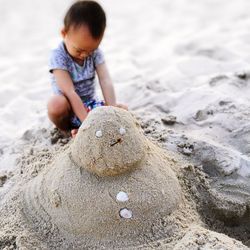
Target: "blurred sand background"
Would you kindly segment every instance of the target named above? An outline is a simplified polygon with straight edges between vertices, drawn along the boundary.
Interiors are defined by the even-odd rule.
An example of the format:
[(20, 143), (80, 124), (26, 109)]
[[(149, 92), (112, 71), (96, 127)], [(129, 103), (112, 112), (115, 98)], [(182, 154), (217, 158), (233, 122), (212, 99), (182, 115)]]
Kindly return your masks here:
[[(244, 213), (249, 209), (250, 186), (249, 182), (250, 174), (250, 66), (250, 35), (249, 31), (250, 21), (250, 2), (246, 0), (231, 1), (221, 0), (177, 0), (173, 1), (165, 0), (151, 1), (147, 0), (127, 1), (118, 1), (105, 0), (100, 1), (107, 13), (108, 24), (105, 36), (101, 45), (115, 86), (119, 102), (128, 104), (129, 108), (137, 113), (142, 122), (146, 134), (156, 140), (160, 141), (165, 148), (178, 153), (194, 164), (203, 166), (203, 170), (212, 179), (212, 188), (216, 194), (220, 193), (226, 201), (231, 200), (245, 208)], [(51, 92), (49, 80), (48, 65), (49, 51), (59, 43), (63, 17), (71, 1), (49, 1), (25, 0), (21, 2), (0, 0), (1, 37), (0, 42), (0, 123), (1, 132), (0, 143), (0, 199), (6, 195), (14, 172), (18, 165), (16, 160), (23, 156), (25, 149), (34, 144), (38, 147), (50, 147), (52, 126), (46, 115), (46, 104)], [(227, 205), (222, 207), (216, 208), (223, 213), (227, 211), (239, 217), (238, 210)], [(244, 231), (246, 235), (238, 238), (249, 244), (249, 231)]]

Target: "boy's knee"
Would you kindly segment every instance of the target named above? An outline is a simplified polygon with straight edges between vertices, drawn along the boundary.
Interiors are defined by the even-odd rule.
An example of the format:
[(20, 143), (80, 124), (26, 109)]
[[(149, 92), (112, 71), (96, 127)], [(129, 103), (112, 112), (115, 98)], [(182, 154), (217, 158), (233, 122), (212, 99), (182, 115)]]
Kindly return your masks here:
[(57, 116), (68, 115), (70, 111), (70, 106), (67, 100), (64, 96), (53, 96), (49, 101), (47, 105), (48, 113), (49, 115), (53, 116)]

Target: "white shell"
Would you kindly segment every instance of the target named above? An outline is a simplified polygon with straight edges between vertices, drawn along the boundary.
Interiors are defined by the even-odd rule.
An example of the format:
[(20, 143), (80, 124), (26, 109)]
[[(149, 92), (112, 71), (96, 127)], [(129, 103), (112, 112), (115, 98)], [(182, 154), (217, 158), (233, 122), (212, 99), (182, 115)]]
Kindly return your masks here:
[(122, 191), (120, 191), (116, 196), (116, 200), (120, 202), (125, 202), (129, 200), (128, 195), (128, 194)]
[(126, 133), (126, 129), (123, 127), (122, 126), (119, 130), (119, 132), (122, 136), (123, 135)]
[(131, 219), (132, 217), (132, 211), (126, 208), (124, 208), (120, 210), (120, 216), (123, 218), (127, 219)]
[(96, 137), (100, 138), (101, 136), (102, 138), (102, 132), (103, 131), (100, 130), (96, 131)]

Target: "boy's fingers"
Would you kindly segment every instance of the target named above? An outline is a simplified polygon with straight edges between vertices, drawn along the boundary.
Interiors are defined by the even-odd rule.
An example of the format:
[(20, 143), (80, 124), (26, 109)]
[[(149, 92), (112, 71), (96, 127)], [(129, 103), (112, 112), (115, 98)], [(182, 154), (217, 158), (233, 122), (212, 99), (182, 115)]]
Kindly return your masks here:
[(123, 109), (128, 110), (128, 106), (127, 106), (123, 104), (118, 104), (115, 106)]

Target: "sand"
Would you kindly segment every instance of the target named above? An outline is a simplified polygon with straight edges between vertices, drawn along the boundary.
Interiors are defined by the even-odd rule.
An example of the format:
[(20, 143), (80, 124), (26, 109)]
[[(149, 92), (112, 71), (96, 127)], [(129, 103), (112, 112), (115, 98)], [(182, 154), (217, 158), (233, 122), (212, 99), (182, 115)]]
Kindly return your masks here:
[[(58, 231), (60, 236), (66, 239), (65, 244), (71, 244), (75, 249), (83, 245), (92, 249), (102, 246), (108, 248), (126, 248), (132, 246), (138, 246), (147, 242), (149, 237), (157, 239), (158, 234), (162, 227), (160, 220), (176, 211), (182, 202), (181, 188), (173, 169), (177, 166), (166, 153), (150, 142), (143, 134), (136, 121), (130, 113), (122, 109), (107, 107), (100, 107), (90, 113), (84, 125), (80, 130), (76, 138), (68, 150), (59, 155), (53, 163), (49, 165), (31, 181), (24, 185), (19, 194), (21, 203), (22, 218), (36, 227), (37, 232), (44, 235), (50, 234), (54, 235), (54, 231)], [(118, 144), (110, 146), (109, 142), (121, 134), (116, 132), (121, 125), (126, 129), (127, 133), (122, 135), (122, 141)], [(137, 147), (144, 150), (143, 159), (130, 158)], [(91, 156), (94, 162), (88, 160), (85, 153), (86, 142), (90, 143), (88, 147), (92, 150)], [(95, 133), (97, 128), (102, 128), (104, 138), (96, 138)], [(127, 199), (123, 200), (116, 196), (122, 191), (127, 195)], [(119, 172), (119, 167), (123, 168), (129, 162), (130, 170)], [(104, 159), (105, 163), (100, 174), (99, 168), (103, 165), (98, 163), (98, 159)], [(121, 155), (114, 153), (117, 151), (124, 151)], [(156, 227), (152, 236), (152, 227)], [(133, 143), (137, 136), (137, 144)], [(78, 160), (82, 162), (76, 162), (76, 155)], [(101, 152), (95, 152), (96, 148)], [(98, 153), (104, 154), (101, 157)]]
[[(70, 142), (64, 139), (59, 139), (54, 145), (43, 147), (44, 141), (49, 131), (43, 131), (33, 145), (27, 146), (25, 154), (19, 159), (18, 166), (11, 179), (13, 184), (1, 200), (0, 213), (7, 215), (0, 218), (1, 232), (1, 247), (28, 249), (32, 248), (45, 249), (173, 249), (197, 248), (210, 249), (217, 249), (223, 246), (226, 249), (249, 249), (240, 242), (225, 235), (210, 231), (211, 224), (218, 219), (208, 211), (207, 203), (211, 201), (210, 194), (212, 181), (207, 174), (175, 153), (161, 149), (162, 144), (156, 145), (157, 141), (151, 142), (154, 137), (148, 139), (141, 133), (135, 118), (125, 111), (111, 108), (98, 108), (87, 118), (86, 125), (93, 123), (97, 126), (82, 126), (75, 140)], [(99, 177), (99, 172), (84, 166), (90, 161), (82, 161), (80, 166), (75, 163), (73, 153), (77, 148), (79, 158), (86, 157), (78, 148), (86, 143), (80, 139), (86, 140), (84, 133), (91, 136), (88, 141), (93, 142), (101, 139), (95, 135), (96, 128), (102, 127), (102, 132), (109, 132), (106, 136), (96, 143), (92, 143), (94, 151), (98, 144), (105, 149), (104, 143), (112, 139), (121, 124), (127, 129), (128, 133), (124, 138), (125, 145), (115, 145), (127, 149), (138, 145), (133, 144), (133, 135), (137, 130), (138, 136), (146, 146), (142, 148), (145, 154), (141, 161), (135, 160), (135, 167), (115, 175), (110, 170), (109, 161), (106, 157), (107, 167)], [(125, 191), (129, 198), (124, 204), (116, 200), (118, 191)], [(229, 230), (233, 237), (237, 236), (230, 228), (217, 223), (217, 231)], [(131, 211), (134, 215), (122, 217), (120, 212), (125, 209)], [(105, 118), (97, 120), (102, 114), (106, 113)], [(245, 226), (241, 225), (240, 229), (244, 230)], [(31, 136), (30, 141), (35, 141)], [(111, 158), (111, 163), (116, 162)], [(126, 153), (124, 157), (126, 163)], [(108, 174), (103, 174), (106, 170)]]
[[(171, 249), (179, 247), (194, 249), (212, 249), (218, 246), (225, 249), (245, 249), (235, 239), (250, 247), (249, 228), (249, 178), (250, 174), (249, 161), (250, 143), (249, 130), (249, 84), (250, 80), (249, 65), (249, 38), (248, 29), (250, 21), (248, 11), (250, 3), (246, 0), (232, 1), (221, 0), (187, 1), (182, 0), (172, 1), (160, 0), (155, 3), (148, 0), (131, 1), (124, 3), (106, 0), (101, 1), (109, 17), (106, 35), (102, 45), (115, 86), (119, 101), (127, 103), (139, 119), (145, 134), (174, 156), (173, 161), (182, 162), (179, 166), (186, 166), (175, 172), (179, 181), (186, 200), (181, 208), (168, 218), (162, 218), (162, 224), (167, 226), (148, 239), (147, 243), (141, 245), (142, 249), (150, 248)], [(25, 248), (64, 249), (63, 239), (55, 238), (56, 232), (46, 235), (51, 245), (48, 247), (45, 239), (22, 220), (18, 206), (20, 187), (33, 179), (63, 151), (69, 147), (68, 140), (55, 133), (46, 116), (46, 102), (50, 93), (47, 65), (49, 52), (60, 40), (59, 34), (60, 22), (70, 1), (45, 1), (41, 2), (26, 0), (16, 9), (17, 2), (1, 1), (0, 18), (3, 24), (0, 45), (1, 62), (0, 119), (1, 132), (0, 145), (0, 248)], [(200, 243), (197, 246), (197, 231), (202, 231)], [(210, 234), (211, 243), (203, 234)]]

